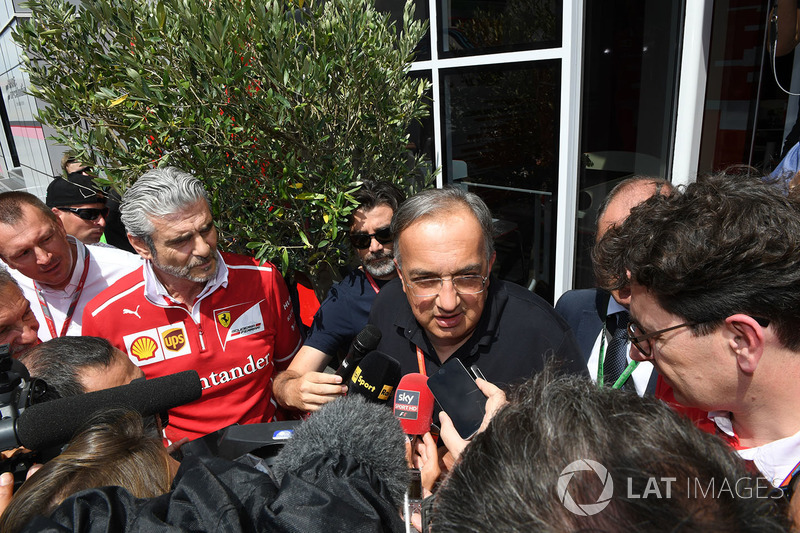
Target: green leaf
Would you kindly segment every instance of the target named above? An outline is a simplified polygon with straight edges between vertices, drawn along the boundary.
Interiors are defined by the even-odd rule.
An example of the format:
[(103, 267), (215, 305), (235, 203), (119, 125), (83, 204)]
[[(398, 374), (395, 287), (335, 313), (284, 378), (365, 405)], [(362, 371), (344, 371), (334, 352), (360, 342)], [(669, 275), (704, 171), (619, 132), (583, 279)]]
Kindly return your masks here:
[(156, 9), (158, 21), (158, 27), (163, 31), (166, 20), (166, 9), (163, 2), (159, 2)]

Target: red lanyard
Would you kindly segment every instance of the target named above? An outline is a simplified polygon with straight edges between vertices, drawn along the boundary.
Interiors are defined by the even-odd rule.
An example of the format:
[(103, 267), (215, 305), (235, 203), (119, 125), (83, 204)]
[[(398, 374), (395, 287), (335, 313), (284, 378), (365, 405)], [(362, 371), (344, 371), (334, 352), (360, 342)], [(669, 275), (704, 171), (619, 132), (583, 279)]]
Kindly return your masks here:
[(52, 338), (60, 337), (65, 335), (71, 323), (73, 315), (80, 297), (88, 274), (90, 258), (90, 253), (88, 247), (84, 247), (85, 253), (83, 273), (68, 309), (65, 320), (63, 322), (60, 335), (57, 335), (54, 321), (44, 295), (41, 289), (34, 280), (34, 285), (43, 314)]
[(420, 373), (424, 376), (426, 376), (426, 371), (424, 359), (424, 355), (422, 351), (418, 346), (416, 349), (417, 360)]
[(377, 295), (379, 293), (380, 289), (377, 284), (373, 277), (365, 270), (364, 271), (365, 275), (370, 284)]

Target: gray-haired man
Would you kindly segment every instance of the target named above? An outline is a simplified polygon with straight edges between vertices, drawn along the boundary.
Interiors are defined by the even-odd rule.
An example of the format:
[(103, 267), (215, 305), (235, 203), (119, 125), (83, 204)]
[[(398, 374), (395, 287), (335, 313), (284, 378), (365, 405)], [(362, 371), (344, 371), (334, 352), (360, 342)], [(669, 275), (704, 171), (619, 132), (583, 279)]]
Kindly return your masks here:
[(432, 374), (447, 360), (458, 357), (467, 368), (476, 363), (488, 380), (499, 385), (523, 381), (543, 368), (546, 360), (556, 358), (565, 361), (564, 371), (585, 373), (585, 367), (575, 340), (567, 325), (548, 303), (524, 288), (492, 277), (491, 271), (495, 258), (492, 233), (492, 218), (489, 209), (477, 195), (456, 189), (429, 189), (405, 201), (397, 211), (392, 222), (395, 258), (400, 279), (387, 284), (376, 298), (369, 321), (380, 328), (382, 336), (378, 349), (396, 358), (400, 363), (403, 374), (414, 373)]
[(144, 266), (121, 280), (91, 302), (84, 314), (84, 334), (106, 337), (151, 378), (191, 369), (199, 371), (204, 390), (202, 399), (171, 410), (167, 437), (174, 442), (183, 437), (196, 438), (232, 424), (267, 422), (274, 418), (277, 406), (272, 396), (272, 378), (276, 372), (287, 367), (301, 343), (286, 285), (277, 269), (269, 263), (259, 264), (254, 258), (218, 252), (217, 235), (206, 192), (197, 178), (174, 167), (149, 171), (137, 180), (123, 195), (121, 209), (130, 242), (145, 261)]
[(39, 324), (32, 311), (30, 304), (25, 298), (18, 284), (5, 268), (0, 267), (0, 300), (3, 304), (0, 308), (0, 345), (8, 345), (12, 356), (17, 357), (39, 343), (37, 335)]

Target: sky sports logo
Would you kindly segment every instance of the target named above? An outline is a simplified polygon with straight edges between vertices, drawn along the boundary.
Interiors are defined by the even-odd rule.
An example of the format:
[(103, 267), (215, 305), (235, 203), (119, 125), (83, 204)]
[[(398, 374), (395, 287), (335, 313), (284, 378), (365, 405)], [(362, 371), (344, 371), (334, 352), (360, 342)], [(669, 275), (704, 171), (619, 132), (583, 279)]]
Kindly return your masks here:
[[(652, 477), (635, 479), (628, 477), (622, 494), (618, 488), (617, 497), (622, 496), (627, 500), (646, 499), (667, 499), (675, 497), (694, 499), (717, 498), (766, 498), (777, 499), (782, 497), (780, 491), (773, 488), (766, 479), (745, 477), (734, 481), (724, 478), (720, 481), (714, 478), (707, 479), (689, 478), (680, 481), (675, 477)], [(564, 507), (574, 514), (581, 516), (591, 516), (601, 512), (610, 504), (615, 495), (614, 481), (606, 468), (600, 463), (590, 459), (580, 459), (569, 464), (562, 470), (557, 483), (557, 494)], [(569, 486), (573, 481), (577, 484), (585, 485), (586, 481), (575, 479), (581, 476), (595, 476), (599, 479), (601, 488), (595, 501), (583, 502), (576, 502), (569, 490)], [(578, 493), (585, 494), (581, 489)]]
[(399, 419), (413, 420), (417, 420), (419, 412), (419, 403), (420, 395), (419, 391), (398, 389), (395, 397), (394, 412), (394, 416)]

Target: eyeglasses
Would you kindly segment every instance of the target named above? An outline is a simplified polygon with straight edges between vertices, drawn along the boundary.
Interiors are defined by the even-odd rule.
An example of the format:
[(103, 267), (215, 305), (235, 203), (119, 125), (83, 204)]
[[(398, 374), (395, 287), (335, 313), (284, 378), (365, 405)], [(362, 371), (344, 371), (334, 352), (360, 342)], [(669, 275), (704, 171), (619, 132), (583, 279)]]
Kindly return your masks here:
[(81, 208), (59, 207), (57, 209), (70, 212), (76, 214), (80, 218), (84, 220), (95, 221), (99, 216), (107, 217), (109, 213), (109, 207), (99, 208)]
[(485, 283), (489, 276), (471, 275), (463, 275), (446, 278), (429, 278), (416, 280), (412, 282), (406, 279), (405, 283), (417, 297), (428, 297), (435, 296), (439, 294), (443, 285), (444, 281), (450, 281), (455, 291), (460, 295), (468, 295), (482, 293), (485, 289)]
[(379, 228), (375, 233), (368, 234), (366, 233), (350, 233), (349, 236), (352, 246), (357, 249), (366, 249), (370, 247), (373, 236), (379, 244), (390, 244), (393, 240), (393, 236), (390, 227)]
[(683, 327), (696, 325), (696, 323), (688, 322), (677, 325), (650, 333), (643, 333), (637, 337), (638, 328), (633, 321), (630, 321), (627, 326), (628, 339), (643, 356), (650, 356), (652, 348), (652, 344), (651, 339), (663, 333)]
[[(666, 332), (674, 330), (683, 327), (699, 325), (710, 321), (698, 322), (687, 322), (653, 332), (647, 334), (639, 330), (642, 329), (631, 320), (627, 326), (628, 339), (637, 349), (643, 356), (650, 356), (652, 349), (652, 339)], [(755, 320), (763, 327), (767, 327), (771, 323), (769, 319), (761, 317), (751, 317)], [(637, 336), (637, 332), (642, 334)]]

